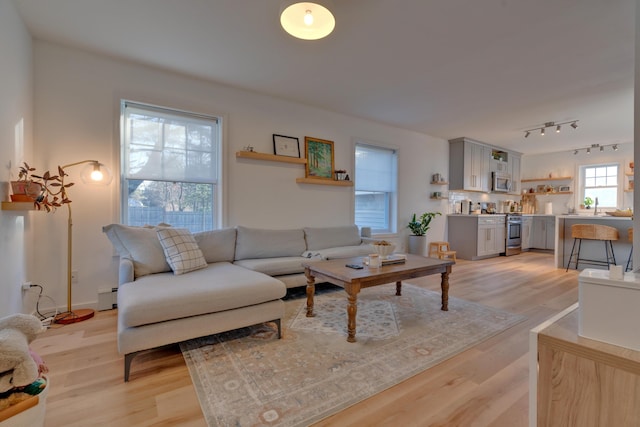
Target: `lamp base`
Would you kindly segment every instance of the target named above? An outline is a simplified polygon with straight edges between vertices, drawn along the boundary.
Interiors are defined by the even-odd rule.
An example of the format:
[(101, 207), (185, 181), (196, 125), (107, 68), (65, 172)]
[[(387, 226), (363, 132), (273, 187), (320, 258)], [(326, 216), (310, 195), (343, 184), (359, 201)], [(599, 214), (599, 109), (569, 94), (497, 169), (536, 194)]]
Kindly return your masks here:
[(55, 316), (54, 323), (63, 324), (70, 324), (80, 322), (94, 317), (95, 313), (94, 309), (79, 309), (77, 310), (69, 311), (61, 313)]

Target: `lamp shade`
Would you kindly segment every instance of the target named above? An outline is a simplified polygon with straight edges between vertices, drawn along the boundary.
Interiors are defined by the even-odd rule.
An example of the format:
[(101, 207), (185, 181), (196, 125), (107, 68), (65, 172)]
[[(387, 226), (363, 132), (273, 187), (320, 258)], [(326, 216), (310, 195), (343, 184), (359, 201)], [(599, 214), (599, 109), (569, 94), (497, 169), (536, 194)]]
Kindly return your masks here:
[(335, 27), (335, 19), (329, 8), (328, 2), (318, 0), (313, 2), (285, 1), (281, 7), (280, 23), (284, 30), (291, 35), (297, 38), (307, 40), (315, 40), (323, 38), (330, 34)]
[(103, 164), (98, 162), (88, 162), (83, 168), (80, 175), (82, 181), (87, 184), (104, 185), (110, 184), (113, 179), (113, 175), (109, 168)]

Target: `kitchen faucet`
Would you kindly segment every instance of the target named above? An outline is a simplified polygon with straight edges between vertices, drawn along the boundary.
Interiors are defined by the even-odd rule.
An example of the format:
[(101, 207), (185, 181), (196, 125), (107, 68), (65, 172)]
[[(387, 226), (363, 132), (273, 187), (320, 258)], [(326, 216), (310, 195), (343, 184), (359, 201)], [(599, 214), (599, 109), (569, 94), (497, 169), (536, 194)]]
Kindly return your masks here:
[(594, 216), (598, 214), (598, 197), (595, 197), (595, 203)]

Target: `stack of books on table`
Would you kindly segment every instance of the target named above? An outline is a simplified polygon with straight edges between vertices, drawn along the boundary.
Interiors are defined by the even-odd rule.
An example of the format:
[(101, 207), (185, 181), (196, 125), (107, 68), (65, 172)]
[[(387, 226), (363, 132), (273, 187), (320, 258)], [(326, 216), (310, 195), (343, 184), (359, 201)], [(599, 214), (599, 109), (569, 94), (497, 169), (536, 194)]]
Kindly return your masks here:
[(393, 254), (388, 256), (387, 257), (387, 258), (381, 260), (382, 265), (399, 264), (405, 263), (407, 258), (405, 254)]

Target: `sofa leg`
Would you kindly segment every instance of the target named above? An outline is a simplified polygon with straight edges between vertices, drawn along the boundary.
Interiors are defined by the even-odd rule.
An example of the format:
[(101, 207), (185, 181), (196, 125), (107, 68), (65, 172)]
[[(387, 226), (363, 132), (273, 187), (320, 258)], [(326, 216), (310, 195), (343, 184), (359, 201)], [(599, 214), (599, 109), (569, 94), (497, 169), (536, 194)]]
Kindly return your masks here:
[(277, 327), (278, 333), (278, 339), (281, 339), (282, 337), (281, 320), (282, 319), (276, 319), (274, 321)]
[(139, 352), (135, 352), (133, 353), (125, 354), (124, 365), (124, 381), (128, 383), (129, 377), (131, 364), (133, 359)]

